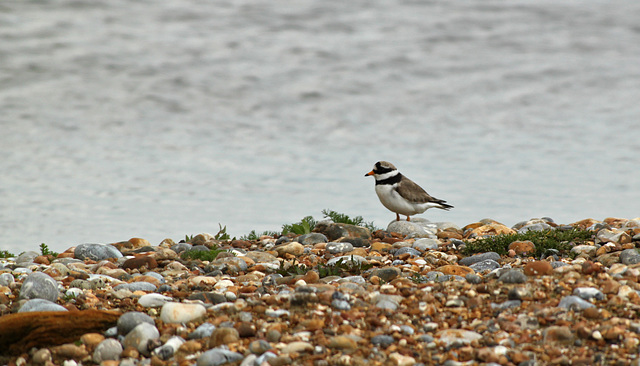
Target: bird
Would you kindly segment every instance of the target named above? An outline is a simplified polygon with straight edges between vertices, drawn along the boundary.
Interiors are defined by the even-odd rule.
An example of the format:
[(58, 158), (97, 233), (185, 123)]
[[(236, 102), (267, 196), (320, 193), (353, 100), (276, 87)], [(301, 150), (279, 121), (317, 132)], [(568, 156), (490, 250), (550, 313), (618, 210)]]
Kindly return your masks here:
[(454, 206), (447, 204), (445, 200), (438, 199), (433, 197), (417, 184), (400, 173), (394, 165), (386, 161), (379, 161), (374, 166), (373, 170), (365, 174), (365, 177), (370, 176), (374, 176), (375, 180), (375, 190), (381, 203), (389, 210), (396, 213), (396, 221), (400, 221), (400, 214), (407, 216), (407, 221), (411, 221), (409, 216), (425, 212), (429, 208), (436, 208), (448, 210)]

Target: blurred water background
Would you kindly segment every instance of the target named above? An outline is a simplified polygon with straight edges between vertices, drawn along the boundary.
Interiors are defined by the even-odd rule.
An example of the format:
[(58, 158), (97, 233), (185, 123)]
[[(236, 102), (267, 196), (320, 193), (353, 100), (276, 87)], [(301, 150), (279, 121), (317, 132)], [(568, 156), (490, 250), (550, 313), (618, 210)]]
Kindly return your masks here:
[(435, 221), (450, 221), (462, 226), (488, 217), (509, 225), (534, 217), (548, 216), (563, 224), (591, 217), (640, 217), (640, 2), (633, 0), (610, 1), (492, 0), (451, 1), (169, 0), (59, 0), (55, 1), (2, 1), (0, 14), (0, 249), (19, 253), (44, 243), (57, 252), (84, 242), (108, 243), (141, 236), (156, 245), (163, 239), (216, 231), (220, 222), (235, 237), (254, 231), (277, 230), (310, 214), (319, 219), (323, 208), (363, 217), (383, 228), (396, 216), (378, 203), (372, 177), (363, 177), (377, 160), (389, 160), (431, 194), (456, 206), (452, 211), (430, 210), (419, 216)]

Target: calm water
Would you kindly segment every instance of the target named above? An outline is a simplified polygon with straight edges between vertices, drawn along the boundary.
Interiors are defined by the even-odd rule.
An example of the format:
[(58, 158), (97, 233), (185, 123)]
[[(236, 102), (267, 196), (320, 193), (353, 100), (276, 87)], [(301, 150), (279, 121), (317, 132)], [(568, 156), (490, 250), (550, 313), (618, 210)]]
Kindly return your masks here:
[(107, 243), (141, 236), (156, 244), (165, 238), (217, 231), (219, 222), (237, 237), (253, 230), (276, 230), (309, 214), (321, 219), (321, 210), (327, 208), (372, 220), (382, 228), (395, 216), (377, 201), (372, 177), (363, 177), (377, 160), (388, 160), (432, 194), (456, 206), (451, 212), (429, 210), (421, 217), (463, 225), (488, 217), (510, 224), (533, 217), (548, 216), (563, 224), (585, 218), (640, 217), (640, 1), (623, 1), (515, 1), (194, 1), (65, 0), (61, 1), (3, 1), (0, 6), (0, 250), (36, 250), (42, 241), (58, 252), (83, 242)]

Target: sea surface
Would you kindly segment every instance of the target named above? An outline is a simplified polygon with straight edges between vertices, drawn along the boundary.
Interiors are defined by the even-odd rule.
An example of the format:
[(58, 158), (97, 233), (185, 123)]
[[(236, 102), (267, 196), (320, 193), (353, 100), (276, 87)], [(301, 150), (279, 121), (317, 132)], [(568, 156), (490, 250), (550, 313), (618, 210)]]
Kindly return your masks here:
[(320, 220), (322, 209), (330, 209), (386, 226), (396, 216), (382, 207), (375, 194), (373, 178), (364, 176), (377, 160), (388, 160), (433, 195), (455, 206), (452, 211), (430, 210), (419, 217), (465, 225), (488, 217), (508, 224), (545, 215), (562, 224), (589, 218), (640, 217), (640, 3), (636, 0), (605, 1), (539, 0), (402, 1), (140, 0), (0, 1), (0, 249), (18, 253), (45, 244), (56, 252), (81, 243), (109, 243), (141, 236), (156, 245), (166, 237), (179, 241), (186, 235), (218, 232), (219, 224), (238, 237), (253, 231), (277, 230), (310, 214)]

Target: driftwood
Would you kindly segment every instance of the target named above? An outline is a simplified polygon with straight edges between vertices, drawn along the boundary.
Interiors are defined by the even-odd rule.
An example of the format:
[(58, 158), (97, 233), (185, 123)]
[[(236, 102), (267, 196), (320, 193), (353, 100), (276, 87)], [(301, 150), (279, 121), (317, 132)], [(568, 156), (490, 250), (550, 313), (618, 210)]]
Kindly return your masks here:
[(92, 332), (101, 332), (115, 325), (120, 315), (119, 312), (96, 310), (87, 310), (83, 311), (55, 312), (30, 312), (10, 314), (0, 317), (0, 355), (13, 355), (28, 351), (30, 348), (64, 344), (78, 340), (82, 335)]

